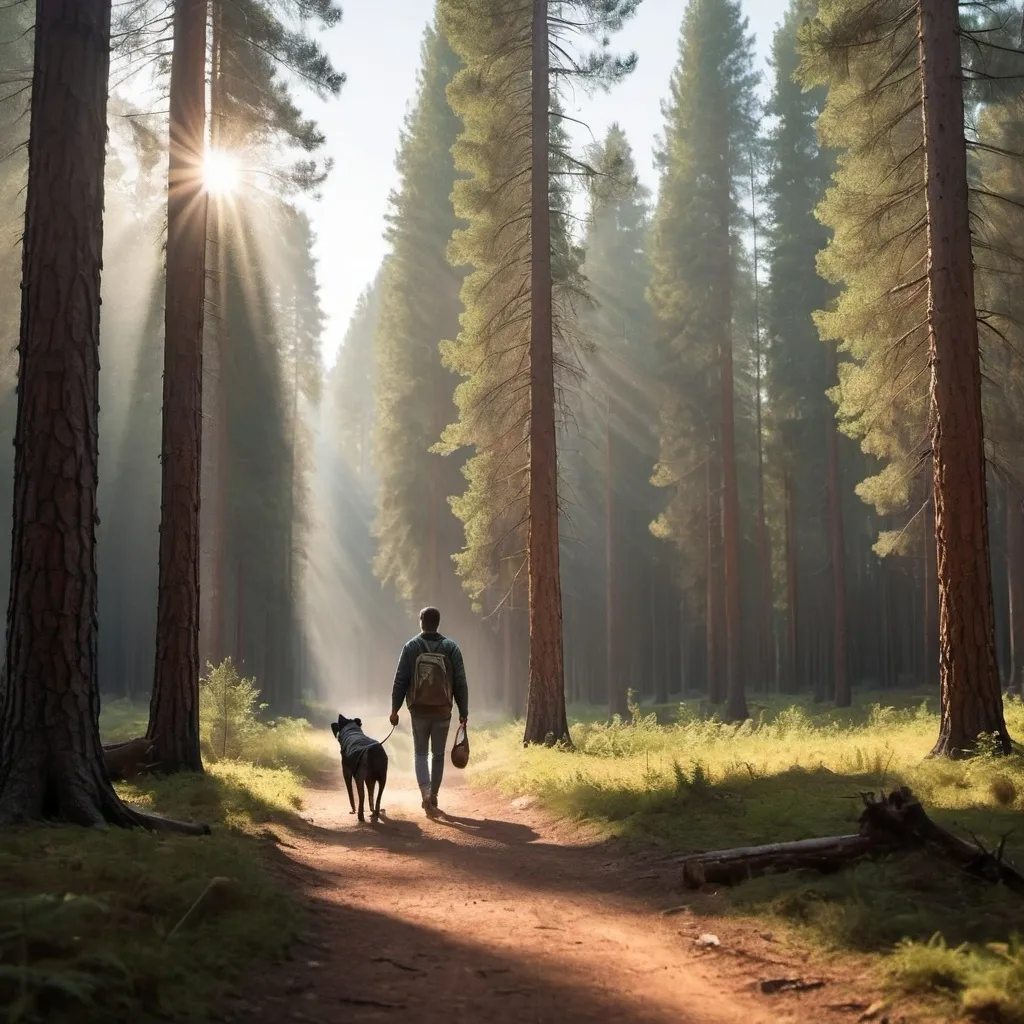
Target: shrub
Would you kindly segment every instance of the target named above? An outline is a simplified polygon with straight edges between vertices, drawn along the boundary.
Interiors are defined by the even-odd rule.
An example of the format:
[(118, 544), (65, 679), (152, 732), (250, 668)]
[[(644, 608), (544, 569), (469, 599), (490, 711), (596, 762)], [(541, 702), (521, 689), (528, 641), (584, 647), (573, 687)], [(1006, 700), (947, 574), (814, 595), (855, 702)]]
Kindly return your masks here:
[(211, 760), (242, 758), (247, 743), (261, 727), (258, 716), (267, 706), (259, 702), (260, 691), (256, 688), (254, 679), (241, 678), (230, 657), (217, 666), (208, 665), (208, 674), (200, 681), (200, 731), (204, 757)]

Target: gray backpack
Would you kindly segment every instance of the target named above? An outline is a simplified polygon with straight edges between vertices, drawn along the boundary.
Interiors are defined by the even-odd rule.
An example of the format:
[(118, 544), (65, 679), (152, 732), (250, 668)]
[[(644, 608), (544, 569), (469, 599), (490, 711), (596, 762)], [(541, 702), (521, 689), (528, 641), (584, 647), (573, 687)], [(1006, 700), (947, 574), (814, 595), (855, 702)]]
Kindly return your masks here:
[(421, 641), (424, 649), (416, 656), (407, 701), (410, 710), (436, 714), (451, 713), (453, 705), (453, 685), (451, 661), (443, 649), (443, 638), (433, 649), (429, 641)]

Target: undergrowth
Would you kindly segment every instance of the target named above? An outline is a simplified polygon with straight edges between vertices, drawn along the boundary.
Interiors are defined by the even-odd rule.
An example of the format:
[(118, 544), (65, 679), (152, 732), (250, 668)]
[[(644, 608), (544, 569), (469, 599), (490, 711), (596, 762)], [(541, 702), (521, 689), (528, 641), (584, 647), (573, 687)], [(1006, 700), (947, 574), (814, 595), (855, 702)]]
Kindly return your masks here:
[[(937, 711), (926, 699), (899, 708), (872, 702), (842, 711), (801, 703), (763, 705), (741, 726), (702, 716), (694, 704), (679, 705), (672, 714), (642, 710), (632, 702), (629, 720), (575, 722), (572, 727), (574, 751), (522, 746), (520, 722), (474, 734), (474, 782), (512, 794), (532, 794), (561, 814), (601, 823), (610, 834), (683, 851), (700, 851), (856, 832), (864, 794), (909, 784), (935, 819), (954, 831), (994, 847), (1006, 836), (1006, 856), (1024, 870), (1024, 837), (1019, 830), (1024, 803), (1024, 753), (1000, 757), (984, 744), (976, 757), (957, 762), (927, 758), (938, 731)], [(830, 876), (807, 872), (756, 879), (707, 900), (697, 897), (692, 907), (774, 920), (799, 928), (804, 936), (829, 949), (883, 954), (889, 983), (905, 993), (919, 986), (986, 1020), (1024, 1024), (1024, 956), (1015, 936), (1024, 930), (1024, 902), (1004, 890), (975, 880), (920, 852), (865, 863)], [(1024, 704), (1008, 699), (1005, 714), (1011, 735), (1024, 738)]]
[[(330, 763), (327, 751), (316, 743), (307, 724), (296, 720), (260, 721), (258, 691), (227, 663), (207, 673), (201, 700), (201, 728), (206, 774), (146, 777), (117, 786), (121, 796), (131, 804), (179, 819), (205, 821), (213, 827), (210, 837), (187, 837), (114, 829), (102, 832), (70, 828), (25, 828), (0, 835), (0, 1021), (105, 1024), (153, 1019), (204, 1021), (218, 992), (250, 961), (280, 956), (299, 922), (296, 911), (267, 869), (268, 830), (273, 823), (294, 821), (307, 777)], [(167, 937), (209, 882), (219, 876), (233, 880), (233, 898), (225, 909), (191, 930)], [(147, 709), (121, 701), (104, 705), (100, 728), (107, 742), (144, 734)]]

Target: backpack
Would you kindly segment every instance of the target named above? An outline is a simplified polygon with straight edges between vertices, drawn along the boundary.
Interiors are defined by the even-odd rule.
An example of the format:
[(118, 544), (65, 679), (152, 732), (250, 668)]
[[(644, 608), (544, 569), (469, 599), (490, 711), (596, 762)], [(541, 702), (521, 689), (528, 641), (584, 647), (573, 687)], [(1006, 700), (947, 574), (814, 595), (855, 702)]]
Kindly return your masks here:
[(429, 641), (423, 640), (423, 650), (417, 655), (414, 664), (407, 700), (409, 711), (420, 711), (428, 713), (450, 713), (453, 706), (453, 676), (451, 662), (443, 647), (443, 638), (432, 651)]

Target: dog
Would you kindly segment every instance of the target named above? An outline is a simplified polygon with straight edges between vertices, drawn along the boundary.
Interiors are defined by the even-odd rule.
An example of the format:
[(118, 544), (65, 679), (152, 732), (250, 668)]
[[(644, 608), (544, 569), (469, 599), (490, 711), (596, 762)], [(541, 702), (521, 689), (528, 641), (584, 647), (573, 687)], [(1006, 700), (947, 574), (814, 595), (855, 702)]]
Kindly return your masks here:
[[(332, 732), (339, 743), (344, 778), (351, 806), (351, 813), (357, 813), (351, 785), (354, 777), (357, 786), (359, 799), (358, 810), (358, 820), (364, 823), (364, 784), (368, 791), (372, 821), (379, 821), (381, 814), (381, 799), (387, 781), (388, 757), (382, 743), (363, 734), (361, 718), (348, 719), (339, 713), (337, 721), (331, 723)], [(374, 789), (377, 785), (376, 804), (374, 804)]]

